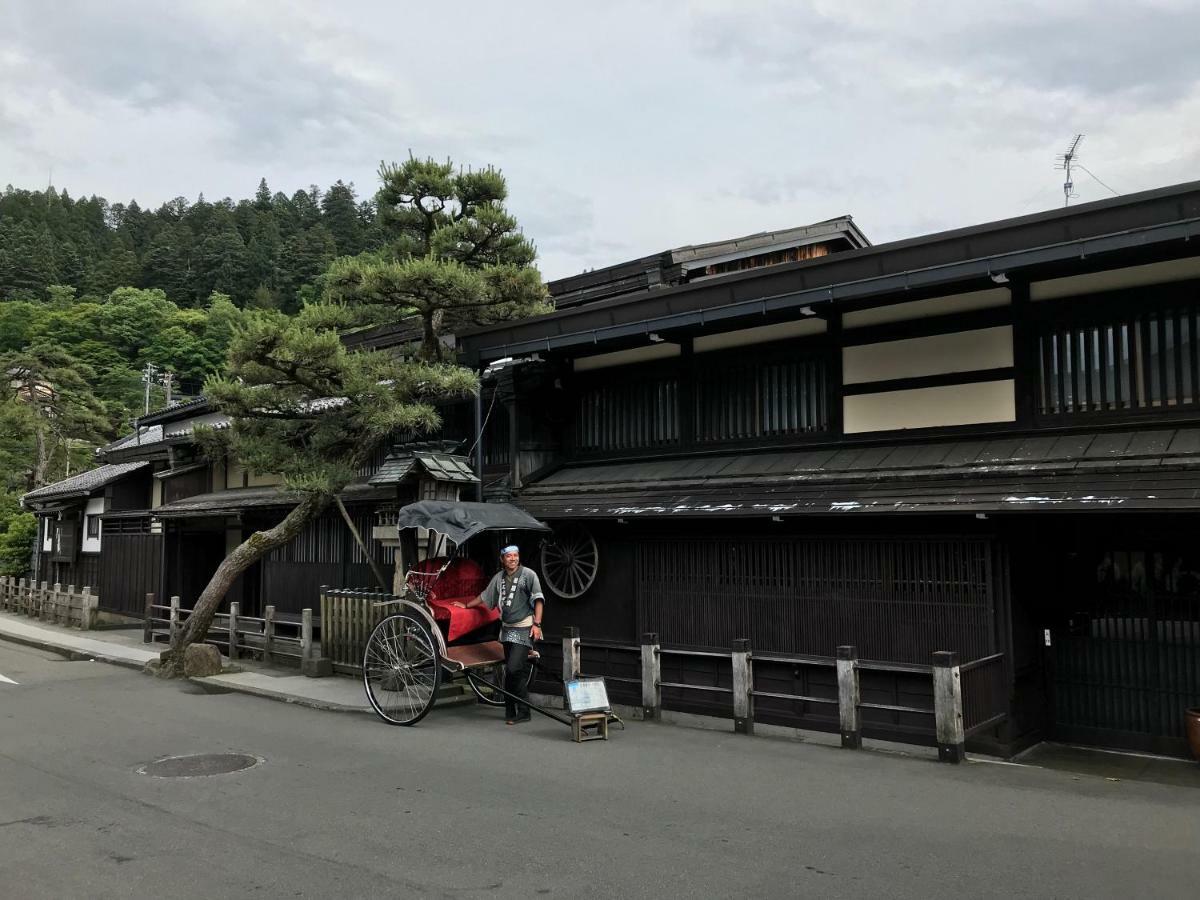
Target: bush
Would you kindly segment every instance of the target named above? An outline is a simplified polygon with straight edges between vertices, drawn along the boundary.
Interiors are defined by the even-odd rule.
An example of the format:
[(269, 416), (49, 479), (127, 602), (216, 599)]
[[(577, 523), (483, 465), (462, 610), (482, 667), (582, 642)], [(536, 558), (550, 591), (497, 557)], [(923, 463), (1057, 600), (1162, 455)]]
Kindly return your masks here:
[(0, 534), (0, 575), (21, 577), (29, 574), (33, 544), (37, 534), (37, 521), (32, 513), (20, 513), (11, 517), (7, 523), (7, 529)]

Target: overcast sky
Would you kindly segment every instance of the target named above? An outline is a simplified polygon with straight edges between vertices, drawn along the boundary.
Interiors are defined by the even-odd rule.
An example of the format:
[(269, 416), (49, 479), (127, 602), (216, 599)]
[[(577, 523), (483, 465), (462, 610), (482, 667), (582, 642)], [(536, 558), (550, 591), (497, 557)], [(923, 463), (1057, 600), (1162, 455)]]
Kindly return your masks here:
[[(154, 206), (174, 196), (249, 197), (263, 175), (275, 191), (353, 180), (361, 196), (375, 191), (377, 163), (414, 153), (500, 167), (510, 179), (511, 207), (540, 249), (542, 271), (550, 279), (679, 245), (812, 222), (849, 213), (874, 243), (1051, 208), (1062, 203), (1062, 176), (1053, 163), (1075, 132), (1086, 133), (1081, 158), (1088, 170), (1122, 193), (1200, 178), (1200, 0), (1029, 3), (923, 2), (597, 2), (417, 3), (392, 0), (204, 2), (5, 0), (0, 4), (0, 183), (39, 189), (48, 181), (71, 192)], [(1075, 177), (1080, 203), (1112, 194), (1082, 171)]]

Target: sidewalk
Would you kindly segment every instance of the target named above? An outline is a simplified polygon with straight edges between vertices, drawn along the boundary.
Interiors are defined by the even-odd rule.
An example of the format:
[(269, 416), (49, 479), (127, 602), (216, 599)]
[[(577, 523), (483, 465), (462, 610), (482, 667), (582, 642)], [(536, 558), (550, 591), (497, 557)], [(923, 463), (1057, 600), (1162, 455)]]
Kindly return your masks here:
[[(343, 712), (372, 713), (359, 679), (345, 677), (307, 678), (294, 670), (270, 667), (250, 661), (238, 661), (235, 665), (238, 671), (191, 681), (203, 690), (213, 693), (239, 692), (318, 709)], [(122, 630), (82, 632), (71, 628), (43, 623), (10, 613), (0, 613), (0, 639), (65, 654), (75, 658), (85, 658), (141, 670), (150, 662), (158, 659), (163, 644), (144, 644), (140, 630)]]

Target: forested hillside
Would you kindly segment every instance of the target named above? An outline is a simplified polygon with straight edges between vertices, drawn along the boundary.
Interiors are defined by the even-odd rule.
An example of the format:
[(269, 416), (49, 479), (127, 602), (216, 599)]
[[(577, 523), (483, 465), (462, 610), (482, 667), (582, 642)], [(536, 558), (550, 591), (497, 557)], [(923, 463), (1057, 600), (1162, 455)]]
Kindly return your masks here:
[[(316, 280), (336, 257), (378, 248), (382, 243), (373, 201), (357, 202), (353, 188), (339, 181), (323, 193), (314, 186), (290, 195), (271, 193), (264, 179), (253, 199), (187, 202), (181, 197), (151, 211), (134, 202), (112, 204), (100, 197), (73, 200), (67, 191), (6, 189), (0, 196), (0, 363), (6, 375), (0, 406), (0, 571), (23, 572), (33, 517), (16, 512), (20, 494), (94, 465), (93, 448), (127, 431), (145, 407), (144, 369), (171, 374), (174, 397), (197, 393), (208, 375), (221, 371), (233, 329), (248, 308), (297, 311)], [(151, 380), (150, 407), (162, 406), (168, 388), (159, 374)]]
[(104, 297), (118, 287), (158, 288), (181, 308), (201, 307), (214, 291), (230, 295), (235, 305), (298, 309), (298, 293), (336, 257), (375, 248), (382, 242), (372, 201), (357, 201), (353, 187), (339, 181), (322, 193), (315, 185), (290, 195), (271, 192), (264, 178), (253, 198), (208, 202), (202, 196), (193, 204), (179, 197), (154, 210), (144, 209), (135, 201), (111, 203), (99, 197), (72, 199), (66, 190), (28, 191), (8, 187), (0, 196), (0, 298), (42, 301), (50, 285), (71, 286), (81, 296)]

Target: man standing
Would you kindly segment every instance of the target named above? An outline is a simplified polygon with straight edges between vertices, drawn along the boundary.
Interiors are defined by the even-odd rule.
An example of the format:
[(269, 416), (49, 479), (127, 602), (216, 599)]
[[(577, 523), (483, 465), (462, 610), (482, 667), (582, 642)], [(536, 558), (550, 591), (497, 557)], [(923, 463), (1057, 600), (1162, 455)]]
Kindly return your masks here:
[[(528, 699), (527, 680), (528, 656), (536, 641), (542, 638), (541, 626), (544, 608), (544, 597), (538, 577), (531, 569), (520, 565), (519, 548), (515, 545), (508, 545), (501, 552), (503, 567), (480, 595), (465, 604), (456, 603), (466, 609), (485, 603), (491, 609), (501, 608), (501, 627), (499, 639), (505, 649), (505, 691), (524, 700)], [(506, 696), (506, 720), (509, 725), (529, 721), (531, 717), (528, 706)]]

